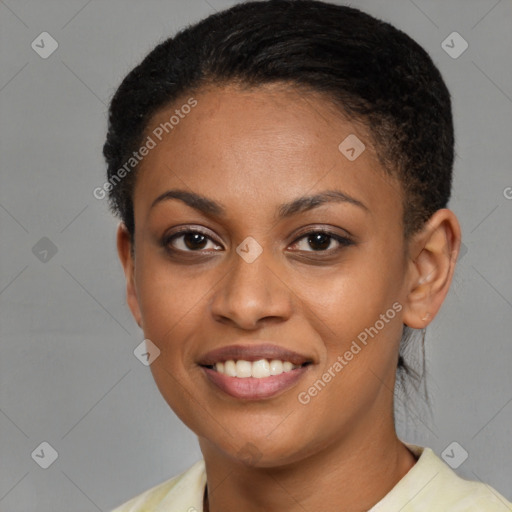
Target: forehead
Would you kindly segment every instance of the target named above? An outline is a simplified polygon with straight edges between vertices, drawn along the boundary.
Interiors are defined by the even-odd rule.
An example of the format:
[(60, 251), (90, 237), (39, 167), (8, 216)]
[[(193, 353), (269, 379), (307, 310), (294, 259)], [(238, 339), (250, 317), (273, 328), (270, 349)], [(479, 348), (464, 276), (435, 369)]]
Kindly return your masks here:
[[(202, 194), (226, 205), (243, 206), (249, 211), (251, 204), (256, 211), (266, 205), (280, 204), (305, 194), (335, 188), (361, 200), (378, 214), (401, 216), (401, 191), (398, 183), (387, 175), (380, 164), (365, 127), (362, 123), (350, 122), (342, 115), (341, 110), (320, 96), (281, 85), (272, 84), (265, 86), (245, 89), (235, 86), (205, 89), (182, 97), (171, 106), (159, 111), (148, 124), (145, 136), (154, 139), (155, 146), (139, 165), (134, 201), (136, 210), (147, 210), (155, 198), (169, 188), (178, 188)], [(183, 107), (197, 102), (193, 108)]]

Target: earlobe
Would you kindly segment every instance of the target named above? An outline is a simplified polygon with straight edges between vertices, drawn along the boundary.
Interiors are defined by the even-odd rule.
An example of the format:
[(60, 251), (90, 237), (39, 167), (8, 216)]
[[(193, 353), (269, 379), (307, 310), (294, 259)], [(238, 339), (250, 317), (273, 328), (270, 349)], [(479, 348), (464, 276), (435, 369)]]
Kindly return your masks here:
[(142, 320), (135, 283), (135, 264), (133, 256), (132, 238), (124, 223), (121, 222), (118, 227), (117, 232), (117, 247), (118, 255), (124, 270), (126, 283), (126, 296), (128, 305), (137, 324), (142, 328)]
[(409, 252), (410, 256), (408, 272), (407, 297), (404, 309), (403, 322), (410, 327), (418, 329), (423, 329), (431, 322), (439, 310), (448, 292), (451, 283), (460, 246), (461, 233), (459, 224), (455, 215), (449, 209), (441, 209), (434, 213), (426, 224), (424, 229), (411, 240)]

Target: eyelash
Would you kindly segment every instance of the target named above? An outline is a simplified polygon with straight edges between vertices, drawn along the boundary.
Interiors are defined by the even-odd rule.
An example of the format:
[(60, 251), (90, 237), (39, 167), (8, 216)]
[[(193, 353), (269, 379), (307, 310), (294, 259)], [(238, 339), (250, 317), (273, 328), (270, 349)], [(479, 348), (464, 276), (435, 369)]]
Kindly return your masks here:
[[(301, 252), (327, 255), (331, 255), (345, 247), (354, 245), (353, 241), (347, 237), (342, 236), (325, 229), (312, 229), (299, 235), (291, 245), (291, 246), (295, 245), (300, 241), (316, 234), (322, 234), (327, 235), (330, 239), (338, 242), (339, 247), (335, 249), (302, 251)], [(185, 250), (173, 248), (171, 244), (172, 241), (189, 234), (199, 234), (205, 237), (210, 241), (217, 245), (220, 245), (206, 233), (198, 229), (186, 228), (167, 236), (164, 236), (161, 244), (169, 253), (193, 253), (216, 252), (218, 251), (214, 251), (201, 249), (197, 250)]]
[(353, 240), (330, 231), (322, 228), (318, 228), (316, 229), (312, 229), (306, 232), (299, 235), (298, 238), (290, 245), (296, 245), (300, 240), (307, 239), (311, 236), (317, 234), (323, 234), (328, 236), (331, 240), (335, 240), (339, 244), (338, 248), (332, 249), (322, 250), (314, 251), (316, 250), (304, 251), (308, 253), (331, 255), (337, 252), (343, 248), (349, 246), (354, 245)]

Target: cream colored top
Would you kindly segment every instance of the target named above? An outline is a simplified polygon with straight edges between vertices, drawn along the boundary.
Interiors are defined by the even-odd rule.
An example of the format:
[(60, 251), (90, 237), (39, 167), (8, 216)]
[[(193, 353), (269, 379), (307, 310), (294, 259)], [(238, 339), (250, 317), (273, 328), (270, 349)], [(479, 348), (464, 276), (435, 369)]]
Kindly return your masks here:
[[(405, 443), (408, 448), (419, 458), (416, 463), (388, 494), (379, 501), (369, 512), (512, 512), (512, 504), (491, 487), (480, 482), (466, 480), (460, 477), (428, 447), (425, 448)], [(111, 512), (203, 512), (203, 497), (206, 481), (204, 460), (200, 460), (183, 473), (157, 485), (130, 500)]]

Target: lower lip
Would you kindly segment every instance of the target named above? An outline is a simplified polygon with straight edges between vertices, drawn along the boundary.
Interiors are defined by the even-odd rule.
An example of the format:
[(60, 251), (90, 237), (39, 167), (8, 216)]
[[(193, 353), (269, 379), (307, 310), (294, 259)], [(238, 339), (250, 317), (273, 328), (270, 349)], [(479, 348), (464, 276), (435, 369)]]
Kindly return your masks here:
[(286, 372), (284, 372), (279, 375), (260, 378), (249, 377), (245, 378), (231, 377), (220, 373), (210, 368), (202, 367), (210, 382), (211, 382), (227, 394), (238, 399), (255, 400), (270, 398), (282, 393), (292, 387), (305, 373), (308, 369), (309, 365)]

